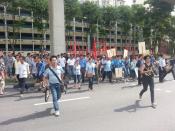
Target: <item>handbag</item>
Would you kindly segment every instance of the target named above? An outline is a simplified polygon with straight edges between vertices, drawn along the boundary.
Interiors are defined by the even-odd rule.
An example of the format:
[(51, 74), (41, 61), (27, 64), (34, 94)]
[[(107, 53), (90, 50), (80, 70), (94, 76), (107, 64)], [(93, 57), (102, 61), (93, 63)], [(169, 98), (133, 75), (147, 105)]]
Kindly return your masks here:
[(54, 72), (56, 71), (54, 71), (49, 67), (50, 70), (55, 76), (58, 80), (60, 85), (61, 92), (64, 92), (64, 85), (63, 81), (61, 81), (57, 74)]
[(93, 76), (93, 73), (87, 73), (87, 77), (90, 78), (94, 77)]

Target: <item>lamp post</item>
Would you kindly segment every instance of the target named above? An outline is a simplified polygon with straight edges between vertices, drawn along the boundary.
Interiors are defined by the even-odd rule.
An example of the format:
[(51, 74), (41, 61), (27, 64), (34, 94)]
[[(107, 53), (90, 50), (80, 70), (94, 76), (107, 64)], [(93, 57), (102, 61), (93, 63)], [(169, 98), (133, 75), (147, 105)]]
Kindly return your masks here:
[(46, 21), (44, 19), (42, 23), (43, 23), (43, 35), (44, 47), (46, 50)]
[(84, 25), (84, 20), (88, 19), (86, 18), (88, 17), (83, 17), (82, 22), (82, 46), (84, 46), (84, 38), (85, 36), (84, 31), (85, 23)]
[(34, 45), (35, 47), (34, 36), (34, 22), (33, 15), (33, 11), (31, 11), (32, 23), (32, 40), (33, 52), (35, 50)]
[[(19, 39), (20, 45), (20, 52), (22, 50), (21, 39), (21, 25), (20, 25), (19, 29), (20, 41)], [(18, 13), (19, 17), (19, 22), (21, 22), (21, 7), (18, 7), (18, 11), (19, 15)]]
[(76, 47), (75, 42), (76, 42), (76, 38), (75, 33), (76, 29), (75, 25), (76, 27), (76, 20), (74, 16), (73, 21), (73, 34), (74, 46), (73, 45), (74, 49), (74, 54), (75, 53), (74, 55), (76, 55), (76, 52), (75, 51), (76, 51)]

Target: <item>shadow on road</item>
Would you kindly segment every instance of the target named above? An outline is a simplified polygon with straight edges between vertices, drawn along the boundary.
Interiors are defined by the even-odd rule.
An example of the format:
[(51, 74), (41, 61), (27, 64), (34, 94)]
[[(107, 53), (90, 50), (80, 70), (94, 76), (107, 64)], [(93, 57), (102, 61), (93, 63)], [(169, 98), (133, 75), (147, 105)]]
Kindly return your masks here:
[(16, 101), (29, 100), (32, 99), (39, 99), (43, 97), (44, 100), (44, 95), (42, 94), (43, 95), (36, 96), (32, 96), (20, 98), (20, 97), (17, 99), (13, 101)]
[(27, 121), (41, 118), (48, 117), (50, 116), (50, 112), (52, 108), (49, 108), (41, 112), (37, 112), (32, 114), (26, 115), (28, 116), (23, 116), (18, 118), (14, 118), (1, 122), (0, 125), (8, 125), (16, 123), (24, 122)]
[(143, 108), (148, 108), (152, 106), (140, 106), (140, 101), (138, 100), (137, 99), (133, 105), (126, 106), (121, 108), (115, 109), (114, 108), (114, 112), (125, 112), (123, 111), (130, 112), (135, 112), (138, 110), (136, 109)]

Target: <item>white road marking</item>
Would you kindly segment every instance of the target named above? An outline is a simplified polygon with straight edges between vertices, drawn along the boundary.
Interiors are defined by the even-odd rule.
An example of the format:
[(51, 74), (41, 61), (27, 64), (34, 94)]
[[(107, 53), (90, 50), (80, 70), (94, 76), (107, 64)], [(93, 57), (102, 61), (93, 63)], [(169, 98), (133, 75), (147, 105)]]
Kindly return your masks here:
[[(90, 99), (90, 97), (79, 97), (81, 98), (78, 98), (68, 99), (58, 101), (61, 103), (64, 102), (74, 101), (81, 100)], [(46, 102), (42, 103), (38, 103), (34, 104), (34, 106), (38, 106), (43, 105), (52, 104), (54, 102)]]
[(167, 93), (171, 93), (173, 91), (169, 90), (164, 91)]

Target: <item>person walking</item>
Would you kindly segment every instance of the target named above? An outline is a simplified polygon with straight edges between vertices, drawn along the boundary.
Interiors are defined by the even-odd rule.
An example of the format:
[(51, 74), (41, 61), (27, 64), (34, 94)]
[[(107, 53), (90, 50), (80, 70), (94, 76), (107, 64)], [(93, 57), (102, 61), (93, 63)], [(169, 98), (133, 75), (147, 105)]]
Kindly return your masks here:
[(150, 62), (150, 56), (148, 55), (144, 57), (145, 62), (142, 66), (140, 70), (140, 72), (142, 76), (143, 88), (140, 93), (139, 96), (140, 99), (142, 99), (142, 95), (147, 91), (149, 85), (150, 89), (151, 97), (151, 103), (153, 108), (156, 108), (156, 106), (154, 98), (154, 73), (152, 64)]
[(163, 82), (165, 75), (166, 77), (166, 72), (165, 68), (166, 66), (166, 62), (162, 54), (161, 56), (160, 54), (159, 59), (159, 82)]
[(20, 56), (18, 55), (16, 55), (16, 59), (14, 63), (15, 69), (15, 73), (16, 79), (19, 85), (19, 65), (21, 64), (20, 61)]
[(20, 56), (20, 63), (18, 67), (19, 75), (19, 81), (20, 93), (21, 95), (19, 96), (23, 97), (24, 91), (26, 87), (26, 78), (27, 80), (29, 73), (30, 75), (29, 65), (26, 61), (25, 63), (25, 57), (24, 56)]
[(84, 74), (85, 76), (86, 66), (86, 62), (87, 64), (85, 56), (80, 56), (80, 64), (82, 77), (82, 83), (86, 82), (85, 81)]
[(93, 80), (95, 73), (95, 64), (91, 61), (93, 61), (92, 58), (89, 58), (89, 62), (87, 63), (85, 76), (88, 78), (89, 82), (89, 89), (92, 90), (93, 90)]
[(59, 116), (60, 115), (59, 106), (58, 102), (61, 96), (61, 88), (62, 80), (64, 72), (64, 71), (61, 66), (57, 64), (57, 56), (51, 56), (50, 59), (50, 64), (49, 69), (48, 67), (44, 73), (44, 82), (47, 82), (48, 80), (49, 83), (52, 96), (53, 102), (53, 106), (55, 111), (54, 115), (55, 113), (55, 116)]
[(76, 60), (74, 67), (74, 87), (80, 89), (80, 82), (81, 72), (81, 68), (79, 62), (79, 60)]
[(0, 95), (3, 95), (4, 94), (5, 82), (5, 65), (3, 61), (4, 60), (0, 58)]

